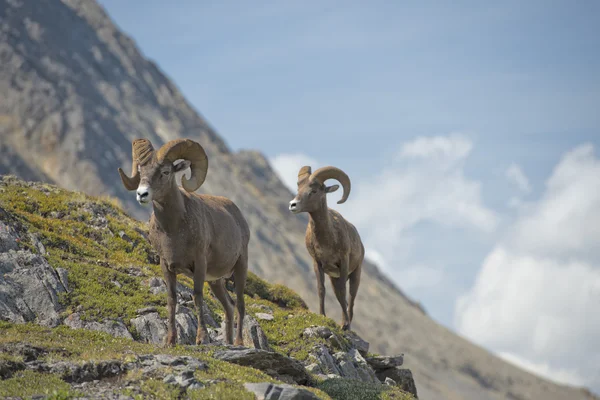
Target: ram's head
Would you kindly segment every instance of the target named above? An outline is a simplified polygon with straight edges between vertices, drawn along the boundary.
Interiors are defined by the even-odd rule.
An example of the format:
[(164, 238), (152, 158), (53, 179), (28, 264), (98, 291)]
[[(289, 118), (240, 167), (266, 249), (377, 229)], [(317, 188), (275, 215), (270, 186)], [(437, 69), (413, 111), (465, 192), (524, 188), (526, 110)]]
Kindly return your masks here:
[(319, 168), (312, 174), (310, 166), (303, 166), (298, 173), (298, 191), (296, 197), (290, 202), (289, 207), (290, 211), (294, 213), (307, 212), (312, 212), (316, 211), (326, 203), (326, 194), (334, 192), (339, 188), (339, 185), (326, 186), (325, 181), (329, 179), (335, 179), (341, 183), (344, 192), (341, 200), (337, 202), (339, 204), (344, 203), (347, 199), (350, 193), (351, 185), (348, 175), (338, 168), (330, 166)]
[[(173, 185), (175, 173), (190, 168), (191, 174), (189, 179), (182, 175), (181, 183), (184, 189), (189, 192), (194, 192), (202, 185), (206, 178), (208, 167), (208, 158), (202, 146), (197, 142), (187, 139), (176, 139), (165, 144), (156, 152), (148, 139), (137, 139), (132, 142), (132, 175), (128, 177), (120, 167), (118, 170), (123, 184), (126, 189), (131, 191), (135, 190), (137, 201), (141, 204), (151, 203), (153, 199), (159, 199), (164, 197)], [(182, 162), (174, 163), (178, 160)]]

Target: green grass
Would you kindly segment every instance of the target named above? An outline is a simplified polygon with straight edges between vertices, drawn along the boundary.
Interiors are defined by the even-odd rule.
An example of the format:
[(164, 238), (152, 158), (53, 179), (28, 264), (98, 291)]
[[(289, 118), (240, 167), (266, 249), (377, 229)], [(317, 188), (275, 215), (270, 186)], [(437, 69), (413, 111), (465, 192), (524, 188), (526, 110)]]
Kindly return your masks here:
[[(179, 399), (181, 393), (180, 389), (172, 385), (167, 384), (159, 379), (154, 379), (152, 378), (141, 381), (139, 388), (142, 393), (134, 396), (134, 398), (142, 400), (143, 399), (156, 399), (175, 400)], [(128, 391), (124, 391), (124, 394), (131, 395)]]
[[(70, 360), (76, 362), (110, 360), (133, 361), (138, 354), (160, 354), (185, 355), (197, 358), (207, 364), (207, 369), (196, 371), (196, 378), (201, 382), (218, 381), (209, 385), (204, 389), (189, 392), (189, 397), (194, 398), (228, 399), (233, 398), (250, 398), (242, 384), (248, 382), (278, 382), (273, 378), (258, 370), (214, 359), (211, 354), (217, 349), (213, 346), (177, 346), (173, 348), (165, 348), (114, 337), (102, 332), (73, 329), (63, 326), (52, 329), (33, 324), (14, 324), (0, 321), (0, 347), (18, 343), (28, 343), (44, 349), (48, 353), (41, 358), (50, 361)], [(30, 372), (17, 372), (13, 378), (0, 381), (0, 396), (8, 396), (17, 393), (32, 395), (43, 389), (56, 390), (58, 394), (68, 392), (69, 386), (57, 376), (46, 374), (34, 374)], [(176, 398), (180, 390), (157, 379), (143, 378), (139, 375), (139, 386), (145, 398)], [(320, 398), (329, 399), (325, 392), (316, 389), (312, 389)], [(18, 392), (20, 385), (27, 380), (26, 392)], [(134, 370), (129, 378), (135, 379), (137, 374)], [(7, 353), (6, 358), (15, 357)]]
[(193, 400), (215, 399), (224, 400), (232, 399), (239, 400), (254, 400), (255, 398), (254, 394), (237, 385), (232, 385), (222, 382), (208, 386), (207, 388), (188, 391), (187, 396)]
[(27, 371), (20, 371), (15, 373), (13, 377), (0, 381), (0, 397), (19, 397), (26, 398), (38, 395), (44, 395), (49, 396), (54, 399), (67, 399), (75, 397), (78, 393), (71, 390), (70, 385), (63, 381), (56, 375)]
[(318, 388), (329, 395), (333, 400), (413, 400), (415, 398), (411, 395), (404, 392), (397, 388), (379, 384), (367, 383), (361, 381), (348, 379), (341, 379), (335, 378), (323, 381), (317, 385)]
[(299, 308), (308, 309), (307, 305), (300, 296), (285, 286), (278, 284), (270, 284), (256, 276), (254, 273), (250, 272), (248, 274), (245, 290), (246, 294), (253, 298), (258, 298), (266, 300), (279, 306), (285, 308)]

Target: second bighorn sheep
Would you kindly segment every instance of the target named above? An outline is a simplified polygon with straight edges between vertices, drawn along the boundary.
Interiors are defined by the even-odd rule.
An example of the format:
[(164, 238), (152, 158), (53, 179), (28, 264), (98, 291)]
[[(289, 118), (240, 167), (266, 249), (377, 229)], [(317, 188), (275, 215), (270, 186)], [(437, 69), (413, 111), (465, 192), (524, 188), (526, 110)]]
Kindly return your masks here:
[[(325, 295), (324, 274), (328, 274), (337, 299), (342, 308), (343, 315), (342, 326), (343, 330), (349, 330), (353, 317), (353, 309), (359, 286), (363, 259), (365, 251), (361, 239), (355, 226), (342, 217), (337, 211), (327, 208), (326, 194), (337, 190), (340, 185), (325, 186), (324, 182), (329, 179), (336, 179), (342, 184), (344, 192), (342, 198), (337, 204), (344, 203), (348, 198), (351, 187), (350, 180), (346, 173), (339, 169), (331, 166), (320, 168), (311, 174), (311, 166), (303, 166), (298, 173), (298, 192), (295, 198), (289, 204), (290, 211), (294, 213), (306, 212), (310, 215), (305, 237), (306, 248), (313, 259), (314, 270), (317, 278), (318, 292), (320, 304), (320, 313), (325, 316)], [(349, 304), (346, 298), (346, 283), (349, 279)]]
[[(237, 325), (236, 345), (243, 345), (242, 330), (245, 313), (244, 296), (248, 259), (249, 227), (239, 208), (230, 200), (223, 197), (194, 193), (203, 183), (207, 175), (208, 163), (207, 155), (200, 144), (188, 139), (171, 140), (156, 152), (148, 139), (137, 139), (132, 142), (132, 177), (127, 176), (122, 169), (118, 169), (125, 189), (136, 192), (137, 201), (141, 204), (152, 204), (153, 210), (149, 224), (149, 240), (158, 253), (167, 291), (168, 331), (165, 343), (170, 346), (175, 344), (177, 336), (175, 320), (177, 274), (183, 273), (193, 279), (194, 300), (198, 319), (196, 344), (205, 343), (209, 340), (203, 316), (203, 282), (208, 281), (213, 293), (223, 306), (226, 317), (226, 340), (231, 345), (233, 341), (233, 301), (226, 290), (224, 281), (233, 274), (236, 289)], [(183, 190), (178, 187), (175, 177), (176, 172), (183, 171), (190, 167), (191, 173), (190, 178), (182, 177)]]

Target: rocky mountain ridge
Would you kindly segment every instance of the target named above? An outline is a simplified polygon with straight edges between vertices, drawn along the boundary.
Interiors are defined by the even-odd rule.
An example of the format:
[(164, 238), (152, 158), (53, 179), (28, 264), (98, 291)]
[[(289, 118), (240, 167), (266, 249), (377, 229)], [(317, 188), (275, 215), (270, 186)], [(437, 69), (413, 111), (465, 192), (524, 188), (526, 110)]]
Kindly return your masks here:
[[(232, 152), (206, 120), (193, 109), (159, 67), (141, 54), (133, 41), (118, 29), (98, 4), (90, 0), (48, 0), (33, 2), (18, 0), (0, 0), (0, 153), (0, 174), (14, 174), (26, 179), (54, 183), (64, 188), (117, 198), (130, 213), (145, 221), (149, 211), (138, 208), (133, 196), (121, 187), (116, 167), (130, 168), (131, 141), (138, 137), (148, 138), (157, 147), (174, 138), (188, 137), (203, 143), (210, 160), (208, 178), (201, 192), (227, 196), (239, 205), (251, 226), (250, 269), (270, 282), (284, 283), (299, 293), (313, 311), (317, 304), (311, 261), (304, 246), (305, 217), (290, 215), (286, 207), (291, 195), (263, 156), (253, 151)], [(371, 344), (372, 350), (382, 354), (404, 353), (406, 362), (414, 374), (421, 398), (470, 399), (534, 399), (591, 398), (585, 391), (553, 384), (514, 367), (458, 336), (431, 320), (415, 302), (409, 299), (373, 265), (366, 262), (356, 306), (353, 328)], [(328, 289), (327, 310), (339, 321), (339, 306)]]

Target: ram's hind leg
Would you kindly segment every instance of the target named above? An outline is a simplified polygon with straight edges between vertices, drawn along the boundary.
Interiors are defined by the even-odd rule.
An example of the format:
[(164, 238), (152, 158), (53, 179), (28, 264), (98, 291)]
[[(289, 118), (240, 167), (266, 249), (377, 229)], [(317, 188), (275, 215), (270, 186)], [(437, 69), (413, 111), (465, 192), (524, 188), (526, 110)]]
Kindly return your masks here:
[(233, 310), (234, 306), (233, 301), (229, 295), (225, 287), (225, 279), (220, 279), (213, 282), (209, 282), (212, 291), (215, 296), (221, 303), (225, 311), (226, 324), (225, 325), (225, 338), (227, 344), (233, 344), (233, 318), (234, 314)]
[(243, 346), (243, 326), (245, 314), (245, 310), (244, 293), (247, 275), (248, 264), (248, 256), (246, 252), (240, 256), (234, 267), (234, 273), (236, 296), (237, 318), (237, 329), (235, 341), (235, 345)]
[(349, 301), (348, 308), (349, 322), (352, 323), (353, 317), (353, 311), (354, 305), (358, 290), (360, 282), (361, 275), (362, 265), (360, 265), (349, 275)]

